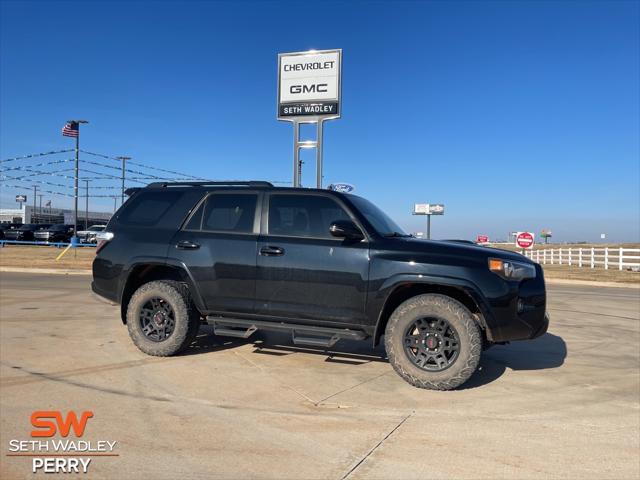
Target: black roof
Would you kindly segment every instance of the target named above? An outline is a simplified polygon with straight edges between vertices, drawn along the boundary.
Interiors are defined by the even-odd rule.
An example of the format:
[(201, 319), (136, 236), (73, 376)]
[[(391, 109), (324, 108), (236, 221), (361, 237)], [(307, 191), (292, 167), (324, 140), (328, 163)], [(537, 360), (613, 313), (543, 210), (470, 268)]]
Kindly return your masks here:
[(284, 187), (276, 187), (271, 182), (265, 181), (187, 181), (183, 182), (155, 182), (151, 183), (145, 187), (138, 187), (128, 188), (125, 192), (126, 195), (130, 196), (136, 192), (147, 189), (157, 189), (177, 187), (194, 187), (198, 188), (217, 187), (244, 187), (265, 188), (277, 190), (308, 192), (341, 193), (328, 189)]

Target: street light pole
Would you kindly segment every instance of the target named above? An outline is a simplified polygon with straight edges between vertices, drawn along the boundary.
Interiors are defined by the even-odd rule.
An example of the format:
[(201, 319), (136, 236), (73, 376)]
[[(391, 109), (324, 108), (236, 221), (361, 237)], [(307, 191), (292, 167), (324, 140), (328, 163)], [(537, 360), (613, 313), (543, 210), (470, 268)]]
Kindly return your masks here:
[(34, 191), (33, 196), (33, 206), (32, 219), (32, 223), (36, 223), (33, 221), (33, 217), (35, 217), (36, 211), (36, 203), (37, 191), (37, 187), (35, 184), (33, 187)]
[(85, 185), (86, 200), (85, 209), (85, 232), (88, 228), (88, 220), (89, 200), (89, 180), (84, 179)]
[(126, 161), (131, 159), (131, 157), (125, 156), (118, 156), (120, 157), (116, 157), (116, 158), (121, 160), (122, 164), (121, 179), (121, 206), (124, 202), (125, 186), (125, 177), (126, 165)]

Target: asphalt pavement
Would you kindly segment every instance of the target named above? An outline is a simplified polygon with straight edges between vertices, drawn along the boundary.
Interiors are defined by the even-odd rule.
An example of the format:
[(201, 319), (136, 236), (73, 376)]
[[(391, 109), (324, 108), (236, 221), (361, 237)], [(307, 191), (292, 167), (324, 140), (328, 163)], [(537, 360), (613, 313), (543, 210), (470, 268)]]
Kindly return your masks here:
[(373, 350), (369, 342), (340, 342), (331, 350), (295, 347), (287, 334), (261, 334), (246, 340), (215, 338), (207, 326), (187, 353), (173, 358), (152, 358), (136, 350), (119, 318), (118, 307), (106, 305), (90, 295), (89, 276), (0, 273), (0, 478), (31, 478), (32, 458), (8, 456), (11, 439), (32, 440), (30, 415), (37, 410), (92, 411), (82, 440), (116, 442), (112, 456), (92, 456), (88, 478), (226, 478), (295, 479), (553, 478), (640, 479), (640, 290), (561, 285), (549, 287), (550, 330), (536, 340), (494, 347), (483, 354), (480, 370), (459, 390), (448, 392), (421, 391), (405, 383), (392, 370), (381, 347)]

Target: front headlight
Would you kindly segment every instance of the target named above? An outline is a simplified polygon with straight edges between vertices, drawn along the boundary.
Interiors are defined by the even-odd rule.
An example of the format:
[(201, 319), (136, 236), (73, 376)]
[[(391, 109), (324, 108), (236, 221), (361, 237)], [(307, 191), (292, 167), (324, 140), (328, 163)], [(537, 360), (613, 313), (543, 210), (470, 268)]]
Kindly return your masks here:
[(505, 260), (494, 258), (489, 258), (488, 261), (489, 270), (499, 275), (506, 280), (513, 280), (517, 281), (527, 279), (536, 278), (536, 270), (534, 265), (510, 260)]

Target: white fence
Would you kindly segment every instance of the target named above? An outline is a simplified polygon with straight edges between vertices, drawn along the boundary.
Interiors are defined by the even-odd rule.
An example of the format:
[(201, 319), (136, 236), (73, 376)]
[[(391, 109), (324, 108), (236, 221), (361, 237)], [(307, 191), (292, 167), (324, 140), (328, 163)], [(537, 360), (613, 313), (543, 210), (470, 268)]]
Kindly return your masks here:
[(613, 247), (609, 247), (595, 248), (591, 247), (579, 248), (571, 247), (573, 248), (556, 248), (529, 250), (525, 252), (526, 256), (536, 262), (543, 264), (571, 265), (572, 266), (592, 268), (601, 267), (605, 269), (613, 269), (624, 270), (630, 267), (640, 267), (640, 249), (636, 249)]

